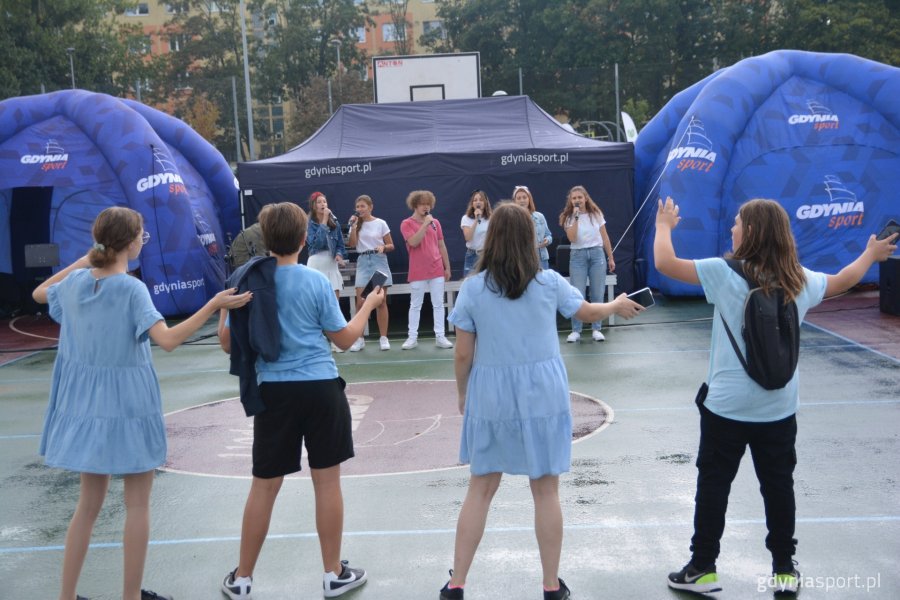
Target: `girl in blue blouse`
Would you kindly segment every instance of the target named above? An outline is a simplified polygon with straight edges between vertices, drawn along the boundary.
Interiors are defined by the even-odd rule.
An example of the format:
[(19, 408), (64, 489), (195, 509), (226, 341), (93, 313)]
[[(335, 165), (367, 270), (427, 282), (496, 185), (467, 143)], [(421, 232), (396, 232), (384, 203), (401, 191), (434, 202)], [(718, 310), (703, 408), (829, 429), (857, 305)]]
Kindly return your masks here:
[(548, 247), (552, 242), (552, 237), (545, 216), (536, 210), (532, 194), (526, 186), (515, 186), (513, 193), (513, 201), (518, 205), (528, 210), (532, 217), (535, 227), (535, 246), (538, 250), (539, 254), (540, 264), (542, 269), (549, 269), (549, 256)]
[(166, 461), (166, 439), (159, 385), (152, 361), (149, 338), (169, 352), (181, 344), (221, 308), (238, 308), (251, 300), (250, 292), (234, 296), (234, 288), (219, 293), (193, 316), (170, 328), (155, 308), (145, 283), (127, 274), (128, 260), (136, 260), (148, 239), (140, 213), (124, 207), (112, 207), (102, 211), (93, 224), (92, 235), (95, 242), (89, 254), (49, 278), (32, 293), (38, 303), (49, 303), (49, 315), (60, 324), (60, 336), (40, 450), (47, 465), (80, 473), (80, 496), (65, 539), (60, 598), (76, 598), (76, 588), (95, 522), (107, 494), (111, 475), (123, 476), (125, 507), (123, 600), (145, 600), (169, 598), (141, 588), (149, 535), (149, 498), (155, 469)]
[(545, 600), (569, 599), (569, 591), (558, 575), (563, 528), (558, 492), (558, 475), (569, 470), (571, 459), (572, 423), (567, 372), (561, 357), (556, 325), (556, 312), (590, 321), (602, 319), (614, 313), (630, 319), (643, 309), (623, 294), (608, 304), (588, 304), (578, 291), (555, 271), (541, 269), (534, 248), (535, 228), (529, 211), (509, 202), (495, 208), (487, 233), (484, 254), (476, 266), (476, 272), (464, 281), (450, 319), (456, 327), (455, 369), (460, 412), (464, 414), (459, 461), (470, 464), (471, 478), (457, 526), (453, 571), (439, 596), (444, 600), (462, 600), (465, 581), (483, 532), (490, 504), (504, 473), (529, 476), (535, 507), (535, 529), (541, 558)]
[(311, 194), (309, 198), (308, 260), (306, 265), (326, 275), (338, 299), (343, 286), (343, 278), (338, 268), (345, 264), (347, 254), (341, 229), (339, 222), (328, 206), (327, 198), (323, 193), (316, 191)]

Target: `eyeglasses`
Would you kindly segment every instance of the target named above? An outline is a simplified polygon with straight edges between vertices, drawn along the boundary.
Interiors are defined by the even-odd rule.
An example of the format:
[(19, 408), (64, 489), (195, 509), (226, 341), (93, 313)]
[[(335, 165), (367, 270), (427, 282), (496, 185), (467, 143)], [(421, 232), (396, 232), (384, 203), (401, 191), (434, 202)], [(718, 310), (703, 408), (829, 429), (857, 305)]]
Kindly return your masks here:
[(142, 232), (141, 241), (142, 245), (146, 245), (149, 241), (150, 240), (150, 236), (149, 232), (145, 231)]

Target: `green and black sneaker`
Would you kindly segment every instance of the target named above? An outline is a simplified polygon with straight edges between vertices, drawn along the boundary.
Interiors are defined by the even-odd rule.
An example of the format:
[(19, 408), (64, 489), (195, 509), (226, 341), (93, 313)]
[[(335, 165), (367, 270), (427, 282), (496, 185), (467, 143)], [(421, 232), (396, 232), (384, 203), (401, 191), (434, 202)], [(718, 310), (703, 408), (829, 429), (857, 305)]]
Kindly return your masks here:
[(799, 572), (796, 568), (792, 567), (790, 571), (776, 572), (773, 574), (774, 588), (774, 595), (779, 596), (796, 596), (799, 592), (801, 576)]
[(720, 592), (722, 588), (718, 581), (715, 565), (714, 564), (704, 569), (698, 569), (690, 562), (678, 572), (673, 572), (668, 575), (668, 585), (670, 588), (698, 593), (705, 593)]

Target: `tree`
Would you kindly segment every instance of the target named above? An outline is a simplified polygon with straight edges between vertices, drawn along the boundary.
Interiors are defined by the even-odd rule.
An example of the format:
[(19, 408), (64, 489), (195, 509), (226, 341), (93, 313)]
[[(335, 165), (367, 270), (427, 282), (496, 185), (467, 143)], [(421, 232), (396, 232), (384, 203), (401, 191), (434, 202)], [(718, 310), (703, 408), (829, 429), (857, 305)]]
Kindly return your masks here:
[(138, 31), (137, 27), (118, 24), (109, 18), (110, 14), (121, 13), (126, 2), (118, 0), (0, 0), (0, 46), (4, 59), (0, 69), (0, 98), (71, 88), (70, 63), (66, 48), (73, 48), (72, 59), (77, 87), (115, 95), (120, 94), (129, 87), (128, 80), (136, 65), (133, 55), (129, 55), (128, 44), (135, 39)]
[(218, 121), (220, 116), (220, 112), (217, 106), (211, 102), (203, 94), (195, 94), (187, 102), (187, 110), (183, 120), (193, 129), (206, 140), (211, 142), (216, 139), (218, 132)]
[[(328, 109), (328, 80), (323, 77), (314, 77), (307, 86), (300, 89), (297, 96), (293, 97), (294, 113), (290, 122), (290, 129), (286, 136), (287, 147), (292, 147), (301, 143), (318, 130), (330, 117)], [(344, 103), (372, 103), (372, 88), (370, 82), (363, 81), (358, 77), (351, 76), (344, 79), (343, 86), (343, 94), (344, 102), (334, 102), (333, 106), (336, 110)]]
[(386, 8), (396, 35), (394, 50), (395, 55), (407, 55), (411, 54), (411, 43), (409, 37), (409, 32), (411, 28), (411, 23), (407, 20), (408, 0), (379, 0), (380, 5), (386, 6)]

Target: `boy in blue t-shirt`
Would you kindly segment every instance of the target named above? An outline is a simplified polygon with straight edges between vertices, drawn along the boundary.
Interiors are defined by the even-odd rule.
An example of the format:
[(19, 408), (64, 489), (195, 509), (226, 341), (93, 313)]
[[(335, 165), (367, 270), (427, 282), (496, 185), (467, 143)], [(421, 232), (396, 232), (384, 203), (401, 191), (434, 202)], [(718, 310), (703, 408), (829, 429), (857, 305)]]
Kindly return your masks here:
[[(276, 259), (275, 292), (280, 330), (280, 352), (276, 361), (266, 362), (260, 355), (256, 362), (256, 375), (265, 410), (254, 416), (253, 478), (244, 513), (238, 566), (225, 577), (221, 590), (231, 599), (250, 598), (252, 574), (268, 530), (274, 503), (285, 476), (299, 471), (302, 443), (306, 445), (316, 500), (316, 520), (324, 569), (323, 584), (325, 598), (338, 596), (365, 583), (367, 576), (364, 570), (351, 567), (340, 559), (343, 524), (343, 506), (340, 478), (340, 464), (354, 455), (349, 404), (331, 352), (329, 340), (345, 351), (362, 334), (371, 312), (384, 302), (384, 292), (379, 288), (367, 297), (361, 308), (349, 323), (344, 319), (329, 282), (324, 275), (297, 262), (306, 238), (308, 216), (293, 202), (265, 205), (258, 216), (265, 245)], [(227, 324), (220, 327), (220, 343), (227, 353), (231, 348), (230, 331)]]

